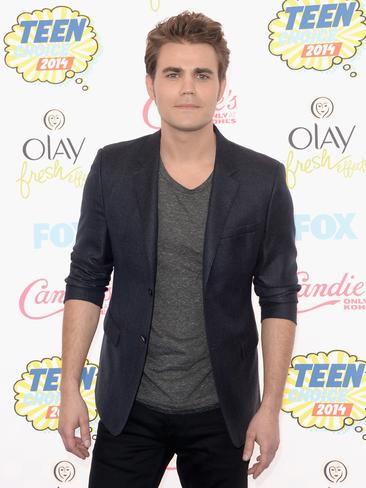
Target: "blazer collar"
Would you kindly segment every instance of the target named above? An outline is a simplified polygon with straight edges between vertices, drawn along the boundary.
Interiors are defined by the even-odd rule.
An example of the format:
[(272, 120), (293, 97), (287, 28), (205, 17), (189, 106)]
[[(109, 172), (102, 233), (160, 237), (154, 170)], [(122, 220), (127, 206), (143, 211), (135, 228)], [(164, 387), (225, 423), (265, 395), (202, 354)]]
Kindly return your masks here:
[[(231, 142), (224, 136), (214, 124), (213, 129), (216, 135), (216, 151), (211, 190), (208, 207), (208, 211), (204, 237), (202, 279), (204, 289), (205, 289), (218, 244), (231, 206), (240, 184), (234, 177), (239, 168), (239, 163), (235, 158), (235, 149)], [(140, 149), (138, 158), (139, 166), (132, 176), (131, 180), (136, 196), (141, 217), (143, 237), (150, 269), (155, 283), (156, 270), (158, 221), (158, 172), (160, 157), (160, 149), (161, 129), (144, 139), (143, 145)]]
[[(234, 157), (227, 157), (229, 154), (233, 156), (233, 147), (231, 141), (226, 138), (220, 131), (214, 123), (213, 125), (213, 130), (216, 136), (216, 149), (215, 170), (217, 166), (217, 162), (219, 166), (223, 166), (222, 170), (226, 172), (229, 176), (238, 170), (238, 166)], [(139, 151), (138, 160), (139, 165), (137, 171), (143, 170), (154, 162), (159, 164), (160, 152), (161, 128), (159, 130), (145, 137), (143, 144)], [(136, 161), (134, 162), (135, 167), (134, 169), (136, 172)]]

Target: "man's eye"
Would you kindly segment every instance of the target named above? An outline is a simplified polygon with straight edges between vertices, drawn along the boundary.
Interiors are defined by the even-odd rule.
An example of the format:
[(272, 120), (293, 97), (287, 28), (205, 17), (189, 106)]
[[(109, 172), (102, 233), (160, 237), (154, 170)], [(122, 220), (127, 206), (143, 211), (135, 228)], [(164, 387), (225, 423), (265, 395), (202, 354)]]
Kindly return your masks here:
[[(209, 76), (206, 74), (202, 73), (198, 73), (197, 76), (198, 78), (203, 79), (209, 79)], [(174, 78), (180, 75), (178, 74), (180, 73), (168, 73), (166, 76), (169, 78)]]

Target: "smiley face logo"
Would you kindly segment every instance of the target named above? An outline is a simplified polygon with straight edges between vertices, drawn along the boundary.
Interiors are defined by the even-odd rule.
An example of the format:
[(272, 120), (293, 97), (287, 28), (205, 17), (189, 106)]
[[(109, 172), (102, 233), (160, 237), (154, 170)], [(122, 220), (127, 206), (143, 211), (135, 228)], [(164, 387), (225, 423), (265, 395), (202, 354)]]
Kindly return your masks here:
[(61, 461), (55, 465), (54, 471), (54, 475), (58, 481), (62, 482), (62, 483), (71, 481), (74, 478), (75, 474), (75, 468), (73, 464), (71, 462), (67, 461)]
[(324, 468), (324, 474), (328, 481), (332, 483), (337, 483), (342, 482), (346, 479), (347, 475), (347, 469), (345, 465), (340, 461), (336, 460), (332, 460), (327, 463)]
[(333, 103), (329, 98), (325, 97), (320, 97), (316, 99), (315, 99), (312, 104), (311, 106), (311, 110), (314, 116), (318, 118), (328, 118), (333, 113), (334, 107)]
[(44, 123), (46, 127), (50, 130), (58, 130), (62, 128), (64, 126), (65, 122), (65, 117), (63, 113), (59, 110), (57, 109), (51, 109), (45, 114), (44, 119)]

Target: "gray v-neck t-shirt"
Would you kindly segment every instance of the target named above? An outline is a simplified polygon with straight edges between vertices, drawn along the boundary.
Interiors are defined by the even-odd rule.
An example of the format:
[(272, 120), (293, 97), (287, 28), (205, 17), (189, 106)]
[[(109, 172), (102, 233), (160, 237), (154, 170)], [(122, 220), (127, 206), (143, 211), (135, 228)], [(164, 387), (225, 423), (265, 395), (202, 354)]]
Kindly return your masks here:
[(153, 314), (146, 361), (136, 400), (160, 411), (174, 413), (185, 413), (209, 410), (219, 406), (209, 353), (204, 320), (202, 288), (202, 259), (205, 227), (213, 173), (201, 184), (193, 189), (186, 188), (171, 177), (160, 159), (159, 171), (157, 271)]

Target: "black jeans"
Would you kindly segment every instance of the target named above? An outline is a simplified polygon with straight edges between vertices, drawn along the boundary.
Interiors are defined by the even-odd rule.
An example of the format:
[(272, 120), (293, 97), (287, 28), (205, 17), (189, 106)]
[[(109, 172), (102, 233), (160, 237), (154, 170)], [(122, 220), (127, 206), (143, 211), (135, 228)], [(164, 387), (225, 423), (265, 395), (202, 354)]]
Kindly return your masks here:
[(139, 402), (135, 401), (124, 429), (118, 436), (113, 436), (99, 420), (97, 435), (93, 450), (88, 488), (157, 488), (172, 457), (176, 454), (176, 469), (183, 488), (247, 488), (247, 473), (249, 461), (242, 461), (243, 446), (238, 448), (233, 445), (227, 431), (224, 419), (220, 408), (199, 412), (184, 414), (162, 413)]

